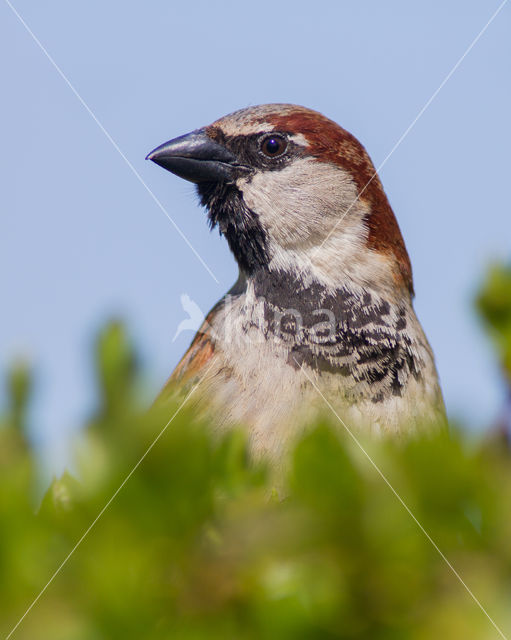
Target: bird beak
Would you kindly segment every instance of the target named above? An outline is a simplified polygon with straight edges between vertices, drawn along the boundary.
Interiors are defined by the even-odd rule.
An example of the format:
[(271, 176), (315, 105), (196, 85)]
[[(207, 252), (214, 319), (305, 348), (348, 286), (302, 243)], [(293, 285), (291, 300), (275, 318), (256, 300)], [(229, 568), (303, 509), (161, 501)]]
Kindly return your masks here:
[(236, 157), (222, 145), (216, 142), (208, 136), (205, 129), (200, 129), (171, 140), (159, 146), (149, 153), (146, 158), (180, 177), (195, 183), (206, 182), (225, 182), (233, 179), (237, 162)]

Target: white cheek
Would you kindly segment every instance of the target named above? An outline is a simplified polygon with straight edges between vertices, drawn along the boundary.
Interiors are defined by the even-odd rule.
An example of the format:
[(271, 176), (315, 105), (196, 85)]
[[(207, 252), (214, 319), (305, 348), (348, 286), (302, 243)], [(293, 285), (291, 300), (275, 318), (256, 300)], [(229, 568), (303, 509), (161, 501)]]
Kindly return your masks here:
[(392, 268), (389, 259), (378, 252), (367, 249), (367, 228), (364, 220), (369, 211), (367, 203), (357, 197), (357, 190), (350, 176), (340, 168), (308, 158), (297, 160), (283, 170), (256, 173), (251, 180), (240, 179), (237, 184), (248, 207), (257, 214), (269, 240), (270, 268), (301, 273), (305, 280), (313, 277), (334, 290), (347, 281), (365, 286), (379, 285), (384, 290), (393, 291)]
[[(243, 178), (238, 181), (238, 187), (242, 191), (246, 205), (255, 212), (271, 238), (283, 248), (292, 249), (305, 248), (321, 243), (352, 205), (349, 217), (353, 218), (356, 209), (357, 191), (349, 175), (341, 169), (329, 164), (308, 158), (297, 160), (282, 170), (255, 173), (251, 180)], [(339, 226), (346, 226), (346, 221), (342, 221)]]

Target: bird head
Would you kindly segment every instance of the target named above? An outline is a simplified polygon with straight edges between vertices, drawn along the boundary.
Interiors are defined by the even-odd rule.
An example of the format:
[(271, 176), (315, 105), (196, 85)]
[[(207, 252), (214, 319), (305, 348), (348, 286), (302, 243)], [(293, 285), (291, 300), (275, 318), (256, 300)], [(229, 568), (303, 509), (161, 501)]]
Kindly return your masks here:
[(239, 110), (216, 121), (210, 125), (164, 143), (146, 157), (175, 174), (196, 184), (201, 203), (207, 208), (211, 226), (217, 226), (226, 238), (242, 272), (248, 277), (259, 270), (286, 272), (322, 282), (327, 287), (337, 288), (347, 280), (366, 286), (377, 287), (407, 295), (413, 295), (411, 266), (399, 226), (368, 154), (355, 137), (322, 114), (303, 107), (286, 104), (269, 104)]

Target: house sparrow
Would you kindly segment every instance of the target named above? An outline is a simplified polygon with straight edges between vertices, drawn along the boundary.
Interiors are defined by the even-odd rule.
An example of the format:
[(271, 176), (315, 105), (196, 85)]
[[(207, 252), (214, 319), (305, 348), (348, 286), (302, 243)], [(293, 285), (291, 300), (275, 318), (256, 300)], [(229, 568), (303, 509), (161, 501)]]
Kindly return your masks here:
[(443, 417), (444, 409), (432, 352), (412, 306), (413, 289), (411, 265), (397, 221), (367, 152), (354, 136), (318, 112), (290, 104), (270, 104), (243, 109), (155, 148), (147, 158), (173, 173), (196, 184), (201, 204), (206, 208), (210, 225), (225, 236), (239, 267), (239, 278), (229, 292), (214, 306), (160, 395), (160, 402), (173, 393), (173, 389), (201, 381), (201, 396), (213, 411), (217, 427), (240, 423), (248, 426), (252, 450), (278, 460), (290, 440), (316, 412), (325, 410), (325, 397), (348, 427), (379, 433), (411, 431)]

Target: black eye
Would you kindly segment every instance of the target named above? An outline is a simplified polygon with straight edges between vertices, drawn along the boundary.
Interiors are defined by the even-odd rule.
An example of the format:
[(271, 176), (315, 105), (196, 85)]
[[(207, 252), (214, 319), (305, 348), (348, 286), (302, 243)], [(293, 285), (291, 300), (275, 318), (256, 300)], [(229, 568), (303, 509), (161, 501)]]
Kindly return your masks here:
[(261, 149), (264, 154), (269, 157), (276, 157), (283, 154), (286, 150), (287, 146), (287, 141), (280, 136), (274, 135), (266, 137), (263, 141), (262, 140)]

